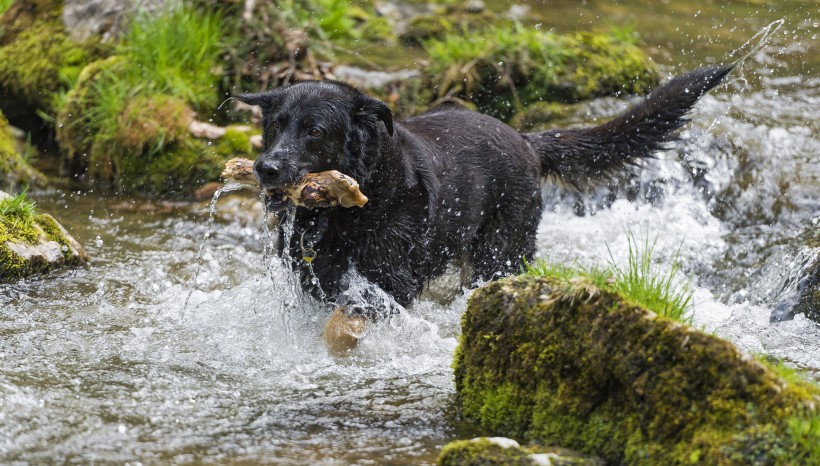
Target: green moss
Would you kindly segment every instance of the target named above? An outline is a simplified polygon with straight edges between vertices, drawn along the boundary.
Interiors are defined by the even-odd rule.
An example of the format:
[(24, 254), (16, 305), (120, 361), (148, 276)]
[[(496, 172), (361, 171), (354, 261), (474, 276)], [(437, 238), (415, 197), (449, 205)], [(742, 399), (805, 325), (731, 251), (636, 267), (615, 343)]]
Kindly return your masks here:
[(722, 340), (644, 310), (611, 291), (595, 287), (591, 279), (569, 291), (565, 279), (520, 277), (491, 283), (473, 294), (462, 322), (462, 341), (454, 363), (458, 398), (464, 416), (501, 435), (514, 434), (518, 439), (560, 445), (601, 456), (615, 464), (704, 464), (787, 464), (806, 452), (794, 438), (817, 442), (813, 429), (792, 419), (809, 411), (815, 417), (813, 406), (820, 400), (820, 389), (812, 384), (790, 382)]
[(657, 67), (630, 41), (625, 40), (623, 34), (580, 33), (568, 35), (558, 35), (516, 25), (512, 27), (492, 27), (476, 32), (449, 33), (443, 39), (427, 41), (424, 45), (430, 57), (430, 64), (427, 71), (430, 80), (438, 86), (439, 96), (452, 95), (475, 102), (482, 111), (506, 119), (519, 109), (538, 101), (559, 101), (570, 102), (606, 95), (620, 95), (646, 92), (658, 83)]
[(219, 141), (220, 144), (226, 145), (225, 149), (228, 149), (222, 154), (227, 156), (235, 153), (239, 155), (253, 153), (254, 149), (251, 142), (249, 132), (240, 130), (233, 127), (228, 127), (223, 137)]
[(10, 99), (3, 103), (3, 109), (13, 116), (24, 111), (41, 110), (47, 114), (54, 113), (52, 94), (72, 83), (82, 66), (105, 52), (93, 41), (82, 43), (73, 42), (66, 34), (59, 16), (51, 13), (37, 20), (17, 34), (14, 41), (8, 43), (0, 48), (0, 91)]
[(506, 448), (486, 439), (469, 440), (452, 442), (444, 447), (436, 462), (437, 466), (517, 466), (531, 466), (534, 462), (527, 456), (532, 453), (525, 449), (513, 446)]
[(404, 42), (412, 45), (421, 44), (425, 41), (433, 39), (442, 39), (455, 28), (450, 18), (440, 15), (420, 15), (410, 19), (405, 30), (400, 37)]
[(185, 194), (195, 190), (203, 183), (217, 178), (224, 162), (221, 153), (249, 153), (247, 136), (231, 133), (219, 148), (191, 139), (187, 129), (195, 113), (210, 114), (216, 104), (215, 67), (219, 44), (221, 16), (208, 10), (202, 12), (188, 6), (151, 15), (139, 15), (117, 49), (119, 55), (90, 64), (82, 70), (74, 87), (58, 98), (57, 138), (71, 172), (84, 175), (92, 183), (120, 191), (147, 194)]
[(509, 122), (511, 126), (521, 131), (530, 131), (546, 129), (554, 125), (558, 122), (568, 117), (573, 113), (574, 109), (572, 105), (555, 102), (546, 102), (540, 101), (529, 105), (516, 112)]
[(21, 184), (32, 185), (41, 185), (45, 184), (46, 180), (45, 176), (38, 171), (34, 169), (17, 149), (17, 144), (10, 132), (8, 122), (2, 112), (0, 112), (0, 189), (5, 186), (12, 187)]
[[(34, 202), (24, 192), (19, 195), (0, 199), (0, 282), (13, 281), (26, 276), (48, 272), (58, 266), (74, 266), (86, 264), (88, 257), (80, 246), (76, 244), (50, 215), (38, 213)], [(28, 260), (16, 253), (9, 244), (36, 246), (49, 241), (53, 241), (61, 245), (62, 261), (50, 262), (37, 253)]]

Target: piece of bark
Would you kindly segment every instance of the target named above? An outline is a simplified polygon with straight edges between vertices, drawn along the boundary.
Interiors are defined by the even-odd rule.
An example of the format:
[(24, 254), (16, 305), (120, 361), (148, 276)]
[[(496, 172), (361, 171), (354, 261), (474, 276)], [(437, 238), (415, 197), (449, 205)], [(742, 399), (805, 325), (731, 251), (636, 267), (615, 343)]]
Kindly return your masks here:
[[(354, 179), (335, 170), (308, 174), (300, 182), (285, 188), (281, 194), (289, 199), (296, 205), (311, 208), (325, 208), (339, 205), (346, 208), (357, 206), (362, 207), (368, 202), (368, 198), (359, 190), (358, 184)], [(253, 170), (254, 161), (241, 158), (235, 158), (228, 161), (221, 176), (227, 181), (234, 182), (245, 185), (258, 186), (258, 181)]]

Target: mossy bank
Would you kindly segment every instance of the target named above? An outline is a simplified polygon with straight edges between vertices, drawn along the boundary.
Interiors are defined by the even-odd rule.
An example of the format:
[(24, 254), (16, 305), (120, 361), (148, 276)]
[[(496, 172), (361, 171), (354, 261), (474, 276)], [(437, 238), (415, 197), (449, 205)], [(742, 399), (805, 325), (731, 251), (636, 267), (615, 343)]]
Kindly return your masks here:
[(37, 212), (36, 207), (24, 194), (13, 196), (0, 191), (0, 283), (14, 281), (27, 276), (45, 273), (67, 266), (78, 266), (88, 264), (89, 257), (79, 243), (50, 215)]
[(559, 445), (599, 456), (614, 464), (817, 464), (820, 459), (820, 418), (816, 411), (820, 397), (818, 387), (785, 370), (775, 371), (737, 349), (730, 343), (644, 309), (611, 290), (599, 288), (586, 278), (516, 277), (489, 284), (473, 293), (462, 321), (462, 338), (454, 362), (458, 402), (465, 418), (476, 421), (493, 434), (510, 436), (523, 441)]

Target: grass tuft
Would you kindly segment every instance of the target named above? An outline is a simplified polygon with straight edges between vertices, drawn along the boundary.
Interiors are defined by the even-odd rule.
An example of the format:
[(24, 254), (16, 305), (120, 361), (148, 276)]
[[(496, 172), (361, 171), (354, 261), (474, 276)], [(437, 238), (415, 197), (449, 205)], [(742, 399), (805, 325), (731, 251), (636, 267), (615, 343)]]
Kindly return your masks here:
[(555, 263), (540, 259), (531, 264), (525, 262), (523, 272), (527, 275), (553, 277), (568, 284), (568, 291), (577, 290), (579, 277), (586, 279), (585, 283), (591, 284), (599, 288), (614, 291), (630, 301), (663, 316), (687, 323), (692, 319), (686, 317), (692, 305), (692, 288), (685, 282), (676, 281), (676, 276), (680, 269), (680, 264), (677, 253), (671, 264), (655, 265), (653, 257), (656, 240), (651, 243), (647, 238), (641, 246), (630, 233), (628, 237), (629, 258), (626, 266), (618, 266), (612, 258), (607, 267), (582, 267)]
[(663, 266), (653, 265), (653, 255), (657, 238), (650, 243), (648, 238), (644, 239), (643, 245), (639, 245), (637, 241), (632, 234), (628, 234), (628, 261), (625, 267), (618, 266), (612, 257), (612, 251), (607, 248), (610, 253), (610, 266), (615, 278), (613, 286), (619, 292), (633, 301), (659, 314), (678, 320), (683, 320), (692, 303), (692, 291), (688, 284), (676, 280), (676, 275), (680, 271), (679, 250), (676, 254), (671, 263)]
[(13, 217), (19, 220), (34, 220), (36, 213), (36, 203), (32, 200), (28, 198), (27, 190), (25, 190), (17, 195), (0, 199), (0, 217)]
[(219, 78), (214, 73), (217, 55), (220, 50), (220, 16), (209, 10), (201, 12), (191, 8), (171, 8), (159, 14), (141, 13), (137, 15), (124, 39), (120, 52), (132, 66), (127, 67), (128, 73), (124, 79), (132, 84), (145, 83), (147, 92), (174, 95), (197, 107), (211, 105), (215, 99), (214, 87)]

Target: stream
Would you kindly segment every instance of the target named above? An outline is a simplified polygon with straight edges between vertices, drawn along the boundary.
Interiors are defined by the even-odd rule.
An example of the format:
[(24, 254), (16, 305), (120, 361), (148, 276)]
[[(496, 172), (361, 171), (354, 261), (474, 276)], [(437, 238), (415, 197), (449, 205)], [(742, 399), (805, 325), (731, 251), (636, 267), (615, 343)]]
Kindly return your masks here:
[[(445, 305), (424, 298), (392, 319), (369, 327), (359, 347), (345, 358), (329, 355), (320, 338), (326, 310), (300, 294), (282, 265), (269, 257), (271, 238), (258, 217), (209, 220), (207, 206), (155, 204), (93, 193), (57, 189), (33, 193), (42, 211), (51, 213), (85, 246), (94, 261), (88, 269), (66, 270), (0, 287), (0, 463), (105, 463), (334, 464), (385, 465), (432, 464), (444, 443), (483, 434), (456, 416), (451, 363), (469, 290)], [(805, 245), (820, 226), (820, 77), (817, 73), (820, 12), (816, 2), (781, 2), (788, 7), (766, 7), (758, 2), (720, 2), (695, 12), (665, 1), (650, 13), (641, 2), (557, 2), (552, 12), (534, 1), (531, 8), (547, 20), (565, 17), (559, 31), (631, 22), (667, 77), (720, 59), (774, 19), (787, 18), (782, 30), (723, 84), (699, 103), (677, 146), (645, 164), (644, 169), (584, 196), (545, 185), (546, 208), (538, 232), (538, 256), (583, 265), (625, 262), (628, 236), (653, 241), (658, 262), (680, 258), (681, 274), (694, 288), (693, 325), (733, 341), (744, 350), (784, 360), (815, 378), (820, 378), (820, 326), (800, 314), (790, 320), (771, 322), (773, 313), (788, 307), (800, 274), (817, 252)], [(630, 102), (606, 97), (580, 105), (570, 124), (600, 122), (626, 108)]]

